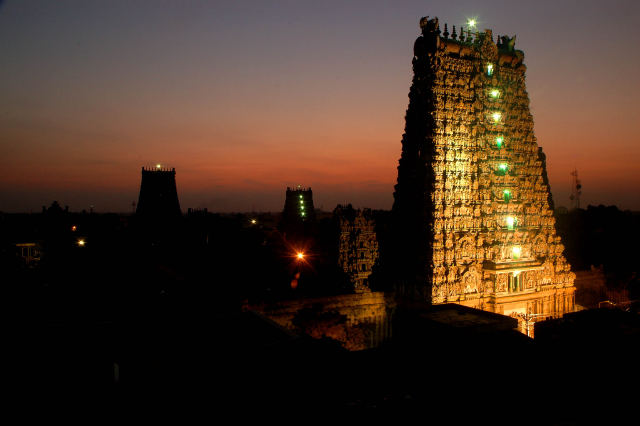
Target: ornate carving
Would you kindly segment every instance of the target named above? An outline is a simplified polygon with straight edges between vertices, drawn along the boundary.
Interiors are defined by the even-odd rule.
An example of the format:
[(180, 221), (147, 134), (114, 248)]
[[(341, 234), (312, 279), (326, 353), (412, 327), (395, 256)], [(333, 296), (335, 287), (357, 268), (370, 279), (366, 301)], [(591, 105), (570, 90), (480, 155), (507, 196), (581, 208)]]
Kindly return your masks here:
[(481, 34), (480, 39), (480, 44), (478, 49), (482, 58), (483, 59), (488, 62), (496, 62), (498, 55), (498, 48), (492, 40), (492, 34), (491, 30), (487, 30), (486, 32)]
[(350, 205), (344, 206), (338, 205), (334, 211), (334, 216), (338, 222), (340, 234), (339, 239), (339, 253), (338, 263), (350, 277), (356, 292), (366, 292), (370, 291), (367, 281), (372, 272), (373, 267), (379, 256), (378, 243), (375, 231), (375, 222), (369, 209), (357, 210)]
[[(555, 230), (544, 157), (537, 146), (523, 72), (523, 53), (515, 49), (515, 37), (501, 36), (495, 45), (491, 30), (479, 33), (471, 44), (462, 30), (459, 41), (453, 26), (451, 36), (438, 41), (443, 44), (435, 55), (423, 49), (428, 54), (414, 59), (414, 73), (395, 195), (394, 212), (400, 220), (415, 224), (415, 233), (427, 228), (430, 233), (426, 238), (424, 258), (434, 266), (427, 272), (427, 285), (431, 285), (433, 303), (484, 297), (491, 294), (507, 295), (514, 291), (535, 293), (549, 287), (572, 289), (573, 275), (562, 253), (562, 244)], [(437, 36), (438, 20), (425, 18), (420, 22), (424, 39)], [(500, 267), (486, 271), (483, 266), (487, 261)], [(506, 164), (508, 171), (497, 173), (500, 164)], [(508, 217), (516, 226), (507, 227)]]

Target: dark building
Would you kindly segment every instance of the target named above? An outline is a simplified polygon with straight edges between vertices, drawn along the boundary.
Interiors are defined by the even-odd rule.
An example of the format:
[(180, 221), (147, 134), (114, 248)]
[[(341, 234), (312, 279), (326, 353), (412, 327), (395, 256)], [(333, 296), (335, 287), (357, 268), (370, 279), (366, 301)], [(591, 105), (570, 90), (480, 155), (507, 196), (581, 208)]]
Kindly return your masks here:
[(287, 187), (285, 203), (283, 214), (283, 219), (285, 223), (307, 223), (315, 221), (315, 213), (313, 201), (313, 194), (311, 188), (304, 188), (299, 185), (295, 188)]
[(142, 177), (139, 198), (136, 211), (137, 215), (149, 217), (177, 217), (181, 216), (181, 212), (177, 194), (175, 175), (175, 168), (167, 169), (157, 166), (154, 168), (148, 168), (142, 167)]
[(346, 206), (338, 205), (334, 211), (334, 217), (339, 227), (338, 264), (349, 276), (356, 292), (362, 292), (369, 291), (368, 279), (379, 256), (377, 236), (375, 230), (375, 222), (371, 209), (354, 209), (350, 204)]
[(281, 221), (280, 228), (291, 242), (297, 241), (298, 243), (309, 238), (313, 234), (316, 220), (315, 211), (313, 201), (313, 194), (311, 188), (305, 188), (299, 185), (295, 188), (287, 187), (285, 203)]

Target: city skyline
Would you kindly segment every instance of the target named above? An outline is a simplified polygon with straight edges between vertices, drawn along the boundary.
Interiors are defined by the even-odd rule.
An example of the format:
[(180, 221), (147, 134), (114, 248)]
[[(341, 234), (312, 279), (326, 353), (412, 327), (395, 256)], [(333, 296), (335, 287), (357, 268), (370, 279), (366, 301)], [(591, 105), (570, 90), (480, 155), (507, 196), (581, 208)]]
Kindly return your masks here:
[(640, 7), (632, 2), (544, 2), (535, 6), (497, 2), (424, 5), (417, 1), (396, 3), (372, 2), (314, 4), (310, 2), (179, 3), (123, 2), (0, 2), (0, 53), (5, 60), (0, 75), (0, 211), (37, 211), (55, 199), (75, 210), (130, 211), (139, 190), (140, 166), (160, 164), (175, 168), (181, 207), (206, 207), (212, 211), (281, 211), (285, 188), (299, 183), (313, 188), (316, 206), (330, 211), (339, 203), (353, 203), (356, 207), (391, 208), (411, 75), (411, 53), (421, 15), (439, 16), (441, 24), (466, 25), (466, 18), (477, 17), (479, 30), (492, 29), (495, 35), (517, 35), (516, 49), (524, 50), (528, 88), (538, 144), (544, 149), (555, 206), (569, 206), (570, 172), (576, 167), (584, 187), (582, 204), (615, 204), (624, 209), (640, 210), (640, 186), (637, 96), (640, 92), (640, 83), (630, 78), (640, 64), (640, 54), (632, 47), (640, 38), (635, 23)]

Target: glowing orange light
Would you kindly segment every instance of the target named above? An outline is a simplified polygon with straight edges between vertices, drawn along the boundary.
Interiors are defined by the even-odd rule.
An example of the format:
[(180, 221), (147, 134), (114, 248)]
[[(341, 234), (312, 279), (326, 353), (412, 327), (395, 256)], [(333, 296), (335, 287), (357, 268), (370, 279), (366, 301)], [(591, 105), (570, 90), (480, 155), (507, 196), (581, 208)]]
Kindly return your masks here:
[(81, 240), (78, 240), (77, 244), (79, 245), (77, 246), (83, 247), (85, 245), (85, 241), (83, 239), (79, 239)]
[(255, 219), (251, 219), (251, 224), (256, 224), (257, 222), (257, 220)]
[(304, 258), (304, 253), (300, 252), (298, 252), (297, 255), (297, 259), (299, 260), (303, 260)]
[(77, 230), (77, 226), (75, 225), (74, 224), (71, 228), (71, 231), (75, 232)]

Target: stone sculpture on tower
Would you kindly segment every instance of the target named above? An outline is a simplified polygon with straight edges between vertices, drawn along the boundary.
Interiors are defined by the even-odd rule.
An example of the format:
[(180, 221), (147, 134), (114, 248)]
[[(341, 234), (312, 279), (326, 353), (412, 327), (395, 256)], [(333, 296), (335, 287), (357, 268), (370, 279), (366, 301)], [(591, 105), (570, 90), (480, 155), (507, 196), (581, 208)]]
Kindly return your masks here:
[(530, 322), (560, 315), (574, 310), (574, 276), (563, 254), (563, 246), (556, 232), (544, 154), (536, 141), (525, 83), (524, 53), (515, 49), (515, 38), (503, 37), (495, 44), (491, 30), (475, 32), (454, 29), (450, 35), (446, 25), (441, 33), (438, 18), (420, 21), (422, 33), (414, 43), (413, 76), (392, 211), (394, 249), (390, 250), (394, 273), (394, 287), (402, 296), (438, 303), (453, 302), (517, 317), (528, 327)]

